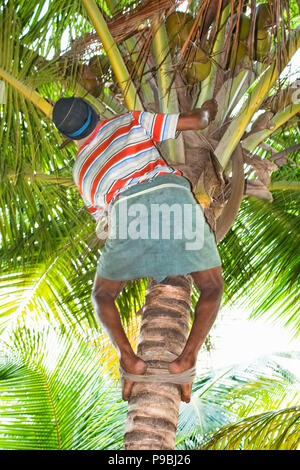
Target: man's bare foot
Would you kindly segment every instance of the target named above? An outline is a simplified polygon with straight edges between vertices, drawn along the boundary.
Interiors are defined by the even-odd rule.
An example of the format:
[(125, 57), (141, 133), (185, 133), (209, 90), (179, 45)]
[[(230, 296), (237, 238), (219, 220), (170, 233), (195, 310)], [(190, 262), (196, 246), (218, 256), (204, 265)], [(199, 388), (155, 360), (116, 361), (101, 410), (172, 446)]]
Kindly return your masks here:
[[(187, 359), (183, 357), (182, 358), (178, 357), (176, 360), (170, 363), (169, 368), (170, 373), (181, 373), (191, 368), (195, 365), (196, 362), (197, 361), (191, 358), (187, 358)], [(192, 385), (192, 383), (188, 384), (182, 384), (180, 385), (181, 389), (181, 400), (184, 402), (189, 403), (191, 399)]]
[[(133, 353), (125, 354), (121, 354), (120, 363), (121, 366), (127, 373), (141, 375), (145, 373), (147, 366), (145, 362)], [(129, 400), (134, 382), (130, 381), (126, 379), (122, 379), (122, 397), (125, 402)]]

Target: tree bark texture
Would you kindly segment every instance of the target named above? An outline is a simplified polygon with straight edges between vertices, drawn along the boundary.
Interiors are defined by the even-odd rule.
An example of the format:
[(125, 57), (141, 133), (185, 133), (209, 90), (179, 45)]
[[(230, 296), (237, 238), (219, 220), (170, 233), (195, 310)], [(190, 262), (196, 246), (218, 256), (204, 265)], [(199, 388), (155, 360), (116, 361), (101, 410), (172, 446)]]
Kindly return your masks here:
[[(189, 333), (190, 319), (190, 301), (192, 285), (192, 276), (169, 276), (160, 284), (151, 279), (148, 284), (145, 303), (143, 309), (139, 342), (137, 354), (147, 363), (147, 374), (164, 374), (168, 368), (168, 363), (173, 361), (175, 356), (179, 356), (184, 348)], [(125, 432), (124, 445), (124, 450), (170, 450), (174, 449), (180, 403), (181, 401), (180, 386), (169, 383), (134, 383), (128, 406), (128, 414)]]

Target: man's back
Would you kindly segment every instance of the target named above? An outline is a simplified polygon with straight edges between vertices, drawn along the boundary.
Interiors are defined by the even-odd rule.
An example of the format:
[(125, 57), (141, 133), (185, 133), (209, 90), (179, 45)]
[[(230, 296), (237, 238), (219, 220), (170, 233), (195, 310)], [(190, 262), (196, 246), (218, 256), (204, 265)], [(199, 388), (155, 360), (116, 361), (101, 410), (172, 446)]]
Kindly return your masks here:
[(181, 172), (168, 166), (159, 153), (154, 143), (175, 137), (178, 118), (178, 114), (169, 114), (165, 115), (134, 111), (99, 123), (90, 137), (79, 149), (73, 169), (73, 176), (81, 194), (92, 215), (98, 216), (99, 208), (103, 209), (123, 191), (134, 185), (154, 178), (159, 175), (171, 173), (181, 175)]

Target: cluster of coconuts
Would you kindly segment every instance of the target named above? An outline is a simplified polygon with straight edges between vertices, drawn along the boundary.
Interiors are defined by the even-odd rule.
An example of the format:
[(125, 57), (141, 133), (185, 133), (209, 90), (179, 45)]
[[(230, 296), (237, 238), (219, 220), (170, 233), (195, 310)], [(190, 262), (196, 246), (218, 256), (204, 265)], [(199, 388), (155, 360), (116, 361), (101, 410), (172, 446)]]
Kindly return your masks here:
[[(272, 16), (269, 4), (267, 3), (259, 4), (256, 9), (255, 21), (254, 50), (254, 59), (258, 61), (264, 61), (268, 55), (271, 47), (271, 40), (272, 38), (268, 30), (272, 25)], [(249, 36), (251, 25), (251, 18), (246, 15), (247, 14), (242, 13), (239, 20), (238, 37), (237, 45), (233, 43), (229, 58), (229, 67), (233, 67), (243, 60), (246, 56), (248, 52), (248, 46), (247, 41)], [(237, 24), (237, 18), (234, 14), (233, 21)]]
[[(116, 77), (113, 71), (112, 71), (108, 56), (104, 54), (99, 55), (95, 55), (91, 57), (88, 64), (81, 64), (78, 68), (77, 79), (81, 86), (82, 86), (91, 94), (96, 97), (98, 97), (102, 91), (103, 87), (108, 85), (112, 92), (118, 93), (120, 90), (117, 83)], [(124, 61), (129, 71), (130, 72), (134, 70), (134, 65), (132, 61), (128, 58)]]
[[(176, 53), (176, 48), (181, 49), (188, 37), (192, 26), (193, 26), (194, 20), (193, 16), (189, 14), (181, 12), (174, 12), (166, 18), (166, 28), (170, 42), (170, 50), (171, 54)], [(186, 71), (186, 78), (190, 84), (203, 81), (209, 75), (211, 68), (211, 62), (207, 53), (200, 48), (195, 48), (195, 50), (190, 54), (188, 67)]]
[[(77, 78), (80, 84), (88, 91), (95, 96), (99, 96), (104, 83), (110, 81), (115, 81), (112, 76), (109, 60), (106, 55), (95, 55), (90, 60), (88, 65), (80, 65)], [(272, 18), (270, 9), (268, 3), (262, 3), (256, 8), (255, 27), (255, 55), (254, 59), (258, 61), (264, 61), (271, 47), (271, 36), (268, 29), (272, 24)], [(192, 15), (187, 13), (177, 11), (166, 17), (166, 28), (170, 43), (170, 51), (172, 55), (176, 54), (176, 51), (181, 49), (188, 37), (195, 20)], [(193, 84), (204, 81), (209, 75), (211, 70), (211, 61), (207, 52), (199, 47), (195, 47), (190, 54), (186, 70), (186, 76), (188, 83)], [(235, 41), (231, 49), (228, 60), (228, 68), (234, 67), (246, 57), (248, 52), (247, 40), (249, 36), (251, 24), (251, 18), (242, 12), (239, 19), (238, 38), (238, 42)], [(238, 22), (235, 14), (233, 18), (234, 23)], [(131, 64), (127, 64), (129, 68)]]
[[(268, 29), (272, 24), (272, 17), (269, 5), (268, 3), (263, 3), (257, 6), (255, 21), (255, 55), (254, 59), (258, 61), (264, 61), (271, 47), (271, 36)], [(190, 14), (181, 12), (174, 12), (166, 18), (166, 27), (170, 43), (170, 52), (173, 54), (184, 45), (189, 35), (195, 19)], [(211, 62), (208, 54), (202, 49), (198, 47), (190, 55), (186, 75), (187, 81), (191, 84), (205, 80), (210, 73), (211, 67)], [(248, 52), (247, 40), (249, 36), (251, 24), (251, 18), (242, 12), (239, 19), (238, 40), (232, 47), (229, 56), (228, 63), (228, 67), (232, 68), (244, 59)], [(238, 18), (234, 14), (233, 20), (235, 24)]]

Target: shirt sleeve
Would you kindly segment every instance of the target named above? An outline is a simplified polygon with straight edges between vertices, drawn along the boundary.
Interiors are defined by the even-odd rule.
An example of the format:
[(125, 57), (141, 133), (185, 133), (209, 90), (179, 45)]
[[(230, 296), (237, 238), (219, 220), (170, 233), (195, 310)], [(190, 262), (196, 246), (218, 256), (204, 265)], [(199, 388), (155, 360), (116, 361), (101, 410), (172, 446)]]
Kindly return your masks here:
[(175, 139), (177, 135), (177, 131), (176, 131), (179, 114), (157, 114), (148, 112), (140, 111), (133, 111), (133, 116), (139, 123), (143, 128), (150, 138), (155, 142), (161, 142), (168, 139)]

